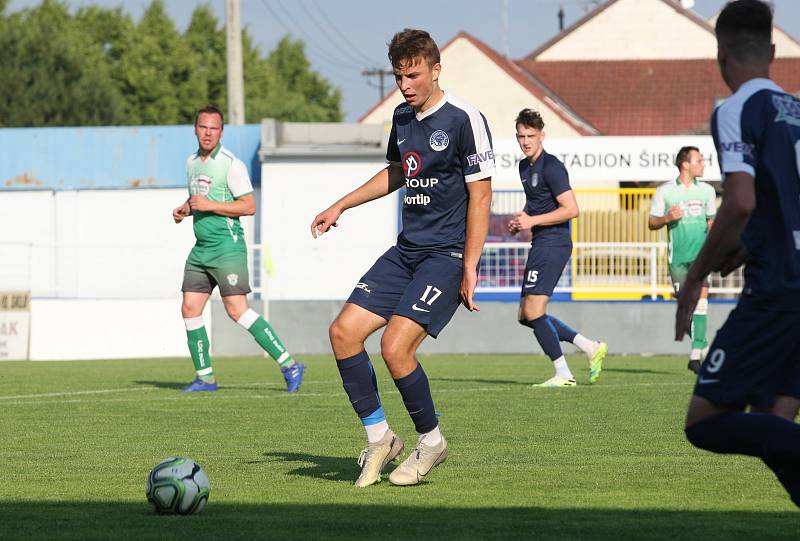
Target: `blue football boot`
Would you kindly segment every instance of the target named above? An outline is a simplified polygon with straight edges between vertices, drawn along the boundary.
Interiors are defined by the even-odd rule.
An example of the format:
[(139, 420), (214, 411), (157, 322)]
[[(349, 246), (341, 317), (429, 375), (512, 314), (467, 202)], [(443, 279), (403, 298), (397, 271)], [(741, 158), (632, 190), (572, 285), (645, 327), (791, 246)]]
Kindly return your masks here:
[(305, 365), (301, 363), (295, 363), (292, 367), (280, 368), (287, 386), (287, 392), (292, 393), (297, 392), (301, 386)]
[(186, 393), (190, 392), (209, 391), (218, 391), (218, 384), (215, 382), (208, 383), (199, 378), (197, 378), (190, 384), (184, 388), (182, 392)]

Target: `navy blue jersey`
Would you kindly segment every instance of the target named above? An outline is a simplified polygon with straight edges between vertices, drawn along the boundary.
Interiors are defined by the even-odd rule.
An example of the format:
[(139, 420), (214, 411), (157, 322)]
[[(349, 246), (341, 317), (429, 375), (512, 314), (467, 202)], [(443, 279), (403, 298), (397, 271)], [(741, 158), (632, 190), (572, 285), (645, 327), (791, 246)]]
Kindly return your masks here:
[(800, 177), (798, 170), (800, 159), (800, 101), (785, 92), (770, 79), (749, 80), (713, 112), (711, 125), (723, 175), (741, 171), (755, 178), (756, 206), (742, 235), (742, 240), (748, 253), (743, 294), (766, 299), (786, 308), (798, 309), (800, 301)]
[[(527, 199), (525, 213), (532, 216), (541, 215), (554, 211), (559, 207), (556, 197), (571, 189), (567, 171), (563, 163), (555, 156), (543, 151), (532, 165), (526, 157), (519, 162), (519, 174)], [(544, 226), (534, 226), (532, 234), (532, 242), (539, 246), (572, 246), (569, 221), (559, 224)]]
[(416, 113), (412, 107), (404, 103), (395, 108), (386, 157), (387, 161), (401, 164), (406, 178), (406, 193), (404, 198), (402, 215), (403, 227), (397, 242), (400, 247), (411, 251), (425, 250), (448, 253), (460, 258), (465, 245), (468, 195), (466, 183), (489, 178), (494, 174), (494, 156), (489, 128), (483, 115), (473, 106), (447, 93), (436, 105), (424, 112)]

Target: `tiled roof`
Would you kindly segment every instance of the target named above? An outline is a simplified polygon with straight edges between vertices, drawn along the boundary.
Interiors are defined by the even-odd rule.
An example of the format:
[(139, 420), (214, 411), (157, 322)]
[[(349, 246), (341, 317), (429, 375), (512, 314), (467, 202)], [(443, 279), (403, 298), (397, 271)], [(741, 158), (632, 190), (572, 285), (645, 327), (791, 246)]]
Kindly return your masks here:
[[(583, 119), (605, 135), (668, 135), (696, 132), (705, 128), (716, 100), (731, 95), (720, 76), (716, 60), (712, 59), (694, 60), (559, 61), (543, 61), (521, 60), (516, 63), (540, 81)], [(781, 58), (772, 63), (771, 77), (788, 92), (797, 93), (800, 89), (800, 58)]]

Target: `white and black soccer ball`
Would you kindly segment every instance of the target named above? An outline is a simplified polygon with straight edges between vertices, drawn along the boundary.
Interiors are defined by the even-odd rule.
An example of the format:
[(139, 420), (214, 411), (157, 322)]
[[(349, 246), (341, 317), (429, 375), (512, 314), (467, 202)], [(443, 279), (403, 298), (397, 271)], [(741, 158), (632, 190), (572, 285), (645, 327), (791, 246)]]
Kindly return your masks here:
[(179, 514), (186, 515), (203, 511), (210, 493), (210, 485), (208, 477), (202, 468), (191, 459), (180, 457), (170, 457), (157, 464), (148, 475), (146, 486), (146, 493), (148, 501), (158, 514)]

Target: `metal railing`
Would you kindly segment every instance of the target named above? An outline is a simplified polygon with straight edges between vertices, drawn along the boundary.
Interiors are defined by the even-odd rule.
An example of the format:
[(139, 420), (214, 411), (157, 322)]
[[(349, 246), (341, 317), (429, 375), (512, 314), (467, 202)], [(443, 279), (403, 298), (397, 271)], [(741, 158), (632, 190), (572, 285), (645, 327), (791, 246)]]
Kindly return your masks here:
[[(667, 270), (667, 244), (663, 242), (647, 243), (578, 242), (573, 244), (573, 254), (555, 290), (559, 293), (570, 293), (575, 300), (606, 299), (633, 299), (669, 297), (673, 290)], [(524, 271), (530, 244), (519, 242), (487, 243), (484, 248), (478, 286), (478, 292), (497, 293), (510, 292), (519, 293), (524, 279)], [(743, 285), (744, 280), (741, 267), (725, 278), (713, 273), (709, 278), (711, 294), (720, 297), (739, 295)]]
[[(632, 299), (669, 297), (673, 290), (668, 274), (666, 230), (650, 231), (647, 225), (654, 188), (612, 188), (608, 189), (578, 189), (575, 193), (581, 212), (579, 218), (571, 222), (571, 234), (573, 242), (573, 254), (556, 288), (555, 292), (570, 293), (575, 300), (606, 299)], [(483, 252), (478, 291), (495, 293), (510, 292), (518, 293), (522, 285), (524, 270), (530, 244), (530, 231), (524, 231), (515, 236), (508, 233), (507, 224), (512, 214), (521, 210), (525, 204), (525, 192), (514, 190), (494, 192), (488, 239)], [(742, 269), (724, 278), (716, 274), (709, 277), (710, 293), (718, 297), (729, 297), (737, 295), (743, 286)]]

